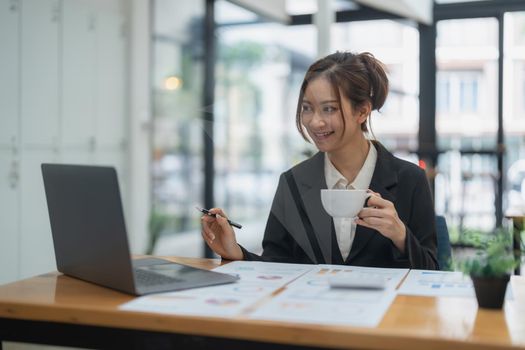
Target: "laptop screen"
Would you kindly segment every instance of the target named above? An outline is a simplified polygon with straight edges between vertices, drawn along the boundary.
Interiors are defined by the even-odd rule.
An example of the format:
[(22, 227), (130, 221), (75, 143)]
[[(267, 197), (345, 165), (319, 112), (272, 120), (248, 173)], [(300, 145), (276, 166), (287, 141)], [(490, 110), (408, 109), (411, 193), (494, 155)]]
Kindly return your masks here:
[(95, 283), (122, 290), (132, 292), (134, 288), (129, 248), (116, 170), (112, 167), (53, 164), (42, 164), (42, 170), (53, 239), (58, 270), (66, 274)]

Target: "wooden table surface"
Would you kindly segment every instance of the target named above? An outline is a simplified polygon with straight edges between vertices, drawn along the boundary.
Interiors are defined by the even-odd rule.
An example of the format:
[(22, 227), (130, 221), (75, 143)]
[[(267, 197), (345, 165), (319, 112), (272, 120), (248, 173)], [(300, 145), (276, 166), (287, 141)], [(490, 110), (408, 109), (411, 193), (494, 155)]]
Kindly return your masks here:
[[(507, 301), (503, 310), (497, 311), (478, 309), (475, 298), (443, 298), (408, 296), (398, 296), (377, 328), (362, 328), (327, 325), (318, 325), (252, 320), (241, 317), (233, 318), (220, 318), (170, 315), (122, 311), (118, 309), (120, 304), (133, 300), (132, 296), (88, 283), (54, 272), (0, 286), (0, 317), (28, 320), (43, 321), (189, 334), (196, 335), (322, 347), (372, 349), (504, 349), (525, 348), (525, 277), (514, 276), (511, 283), (514, 295), (513, 300)], [(219, 260), (183, 258), (167, 258), (172, 261), (208, 269), (221, 265)]]

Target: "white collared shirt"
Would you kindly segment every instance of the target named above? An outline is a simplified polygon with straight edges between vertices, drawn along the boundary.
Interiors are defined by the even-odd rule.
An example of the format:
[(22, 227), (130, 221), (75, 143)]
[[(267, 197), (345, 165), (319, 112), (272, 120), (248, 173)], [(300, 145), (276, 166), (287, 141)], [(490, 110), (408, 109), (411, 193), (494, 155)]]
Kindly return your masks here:
[[(327, 187), (329, 189), (360, 189), (365, 190), (369, 188), (377, 160), (377, 151), (370, 141), (369, 152), (363, 165), (353, 182), (349, 183), (347, 179), (336, 169), (329, 159), (325, 152), (324, 166), (324, 170)], [(333, 218), (337, 241), (343, 260), (347, 259), (355, 236), (356, 226), (353, 218)]]

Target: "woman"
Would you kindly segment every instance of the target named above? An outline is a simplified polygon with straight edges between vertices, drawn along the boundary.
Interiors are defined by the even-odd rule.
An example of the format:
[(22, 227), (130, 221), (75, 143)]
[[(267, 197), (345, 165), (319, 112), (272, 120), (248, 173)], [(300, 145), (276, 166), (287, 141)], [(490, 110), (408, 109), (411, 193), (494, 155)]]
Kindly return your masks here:
[[(251, 253), (237, 244), (234, 231), (228, 223), (224, 212), (217, 207), (210, 211), (217, 216), (202, 216), (202, 235), (211, 249), (226, 260), (255, 260), (306, 263), (324, 263), (384, 267), (399, 267), (419, 269), (437, 269), (436, 249), (435, 216), (430, 192), (424, 171), (411, 163), (396, 158), (377, 141), (369, 141), (367, 123), (372, 111), (382, 108), (388, 93), (388, 79), (382, 64), (369, 53), (336, 52), (315, 62), (308, 70), (301, 87), (296, 116), (296, 125), (303, 138), (308, 141), (305, 131), (318, 148), (319, 152), (281, 175), (264, 235), (262, 256)], [(322, 206), (319, 192), (324, 188), (368, 189), (372, 195), (356, 219), (330, 218)]]

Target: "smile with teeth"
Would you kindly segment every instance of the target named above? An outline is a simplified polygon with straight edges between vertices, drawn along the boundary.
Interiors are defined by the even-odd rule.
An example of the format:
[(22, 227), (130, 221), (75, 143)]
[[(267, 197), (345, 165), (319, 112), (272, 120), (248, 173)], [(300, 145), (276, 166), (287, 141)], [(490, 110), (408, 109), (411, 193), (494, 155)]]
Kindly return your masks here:
[(318, 139), (320, 140), (324, 139), (328, 137), (335, 132), (331, 131), (328, 131), (326, 132), (314, 132), (314, 136)]

